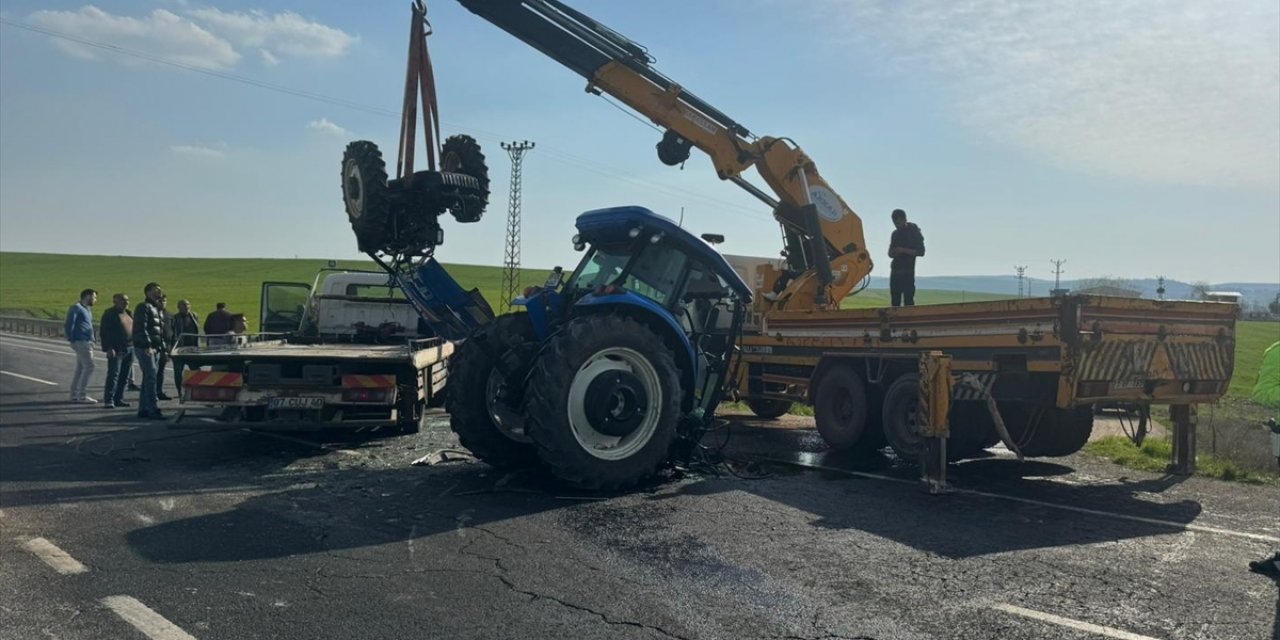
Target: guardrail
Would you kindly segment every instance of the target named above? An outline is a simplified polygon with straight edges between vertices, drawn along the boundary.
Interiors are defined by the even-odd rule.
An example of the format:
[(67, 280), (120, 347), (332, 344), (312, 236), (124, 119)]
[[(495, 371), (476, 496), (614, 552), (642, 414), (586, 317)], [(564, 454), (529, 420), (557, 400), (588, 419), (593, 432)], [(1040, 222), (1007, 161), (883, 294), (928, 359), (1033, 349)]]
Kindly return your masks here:
[[(64, 333), (64, 322), (59, 320), (38, 318), (27, 316), (0, 315), (0, 332), (47, 337), (62, 337)], [(99, 331), (99, 325), (94, 324), (95, 336)]]

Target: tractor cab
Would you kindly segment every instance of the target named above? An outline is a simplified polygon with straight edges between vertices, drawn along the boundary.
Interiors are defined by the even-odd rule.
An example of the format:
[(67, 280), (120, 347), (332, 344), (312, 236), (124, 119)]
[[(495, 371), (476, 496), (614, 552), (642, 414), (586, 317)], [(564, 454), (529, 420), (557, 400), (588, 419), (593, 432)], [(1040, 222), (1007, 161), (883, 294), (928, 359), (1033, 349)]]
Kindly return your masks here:
[(574, 247), (586, 253), (566, 281), (558, 269), (542, 287), (532, 287), (514, 302), (526, 310), (501, 317), (472, 336), (462, 347), (451, 387), (451, 425), (464, 445), (486, 462), (503, 468), (539, 457), (556, 475), (576, 485), (602, 489), (629, 486), (654, 473), (673, 453), (686, 452), (711, 425), (727, 381), (734, 380), (730, 368), (751, 295), (749, 287), (711, 244), (647, 209), (631, 206), (590, 211), (577, 217)]

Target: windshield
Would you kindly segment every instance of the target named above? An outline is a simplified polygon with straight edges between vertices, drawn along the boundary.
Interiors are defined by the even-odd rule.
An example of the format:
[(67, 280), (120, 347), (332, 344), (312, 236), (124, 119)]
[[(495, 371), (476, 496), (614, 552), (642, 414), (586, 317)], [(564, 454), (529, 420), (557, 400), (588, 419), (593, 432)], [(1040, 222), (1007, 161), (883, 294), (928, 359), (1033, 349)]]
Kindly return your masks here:
[(636, 245), (596, 247), (582, 265), (572, 287), (579, 292), (591, 291), (600, 286), (615, 285), (664, 305), (668, 302), (678, 286), (688, 259), (686, 254), (666, 243), (652, 244), (646, 242), (641, 245), (639, 255), (633, 257), (634, 251), (629, 250)]

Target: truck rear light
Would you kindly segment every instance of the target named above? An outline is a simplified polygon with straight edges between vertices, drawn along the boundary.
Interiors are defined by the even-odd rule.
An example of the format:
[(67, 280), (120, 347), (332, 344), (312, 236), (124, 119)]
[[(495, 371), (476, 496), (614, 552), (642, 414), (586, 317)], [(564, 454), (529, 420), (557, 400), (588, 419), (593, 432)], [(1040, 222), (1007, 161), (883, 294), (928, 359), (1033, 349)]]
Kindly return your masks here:
[(238, 388), (230, 387), (189, 387), (191, 401), (230, 401), (235, 399), (239, 390)]
[(383, 388), (379, 389), (345, 389), (342, 394), (342, 398), (344, 402), (386, 402), (388, 397), (388, 389)]

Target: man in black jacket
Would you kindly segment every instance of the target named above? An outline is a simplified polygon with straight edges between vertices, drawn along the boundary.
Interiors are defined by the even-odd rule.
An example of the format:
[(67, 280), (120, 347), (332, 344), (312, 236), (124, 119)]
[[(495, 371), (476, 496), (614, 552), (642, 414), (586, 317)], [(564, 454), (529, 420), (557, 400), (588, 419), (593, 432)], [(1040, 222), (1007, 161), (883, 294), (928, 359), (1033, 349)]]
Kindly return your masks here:
[(162, 294), (155, 303), (160, 315), (163, 340), (164, 344), (157, 356), (157, 363), (156, 390), (158, 400), (173, 400), (163, 390), (165, 375), (167, 366), (170, 361), (170, 352), (174, 345), (175, 336), (173, 317), (170, 313), (167, 306), (167, 295)]
[[(189, 300), (183, 299), (178, 302), (178, 313), (173, 316), (173, 331), (176, 340), (175, 347), (193, 347), (198, 346), (198, 336), (200, 332), (200, 326), (197, 315), (192, 311)], [(182, 391), (182, 382), (184, 363), (174, 362), (174, 382), (180, 398)]]
[(139, 401), (138, 417), (149, 419), (164, 419), (157, 405), (157, 360), (159, 352), (165, 348), (164, 331), (158, 301), (163, 294), (161, 286), (151, 281), (144, 288), (146, 300), (137, 306), (134, 313), (134, 325), (133, 330), (134, 356), (142, 370), (142, 382)]
[(113, 295), (113, 306), (103, 313), (100, 322), (100, 345), (107, 358), (107, 370), (103, 398), (104, 408), (111, 409), (117, 407), (127, 407), (131, 404), (123, 400), (123, 395), (133, 363), (132, 332), (133, 326), (133, 318), (127, 307), (129, 301), (127, 296), (121, 292)]
[(888, 256), (892, 258), (890, 270), (890, 281), (891, 303), (893, 307), (905, 306), (914, 306), (915, 282), (915, 275), (914, 271), (916, 258), (925, 255), (924, 239), (921, 230), (916, 224), (908, 222), (905, 210), (895, 209), (890, 216), (896, 229), (892, 234)]

